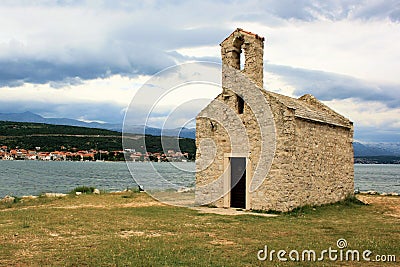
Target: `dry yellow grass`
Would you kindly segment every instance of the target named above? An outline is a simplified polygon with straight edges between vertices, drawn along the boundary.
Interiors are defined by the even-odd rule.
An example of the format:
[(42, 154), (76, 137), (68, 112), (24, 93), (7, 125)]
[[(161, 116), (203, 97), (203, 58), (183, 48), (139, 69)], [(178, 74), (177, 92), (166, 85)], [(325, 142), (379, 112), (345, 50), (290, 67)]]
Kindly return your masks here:
[(39, 266), (43, 265), (60, 266), (255, 266), (259, 265), (278, 266), (381, 266), (397, 266), (399, 263), (355, 262), (332, 262), (328, 260), (321, 262), (281, 262), (277, 260), (260, 262), (257, 258), (257, 252), (266, 245), (272, 249), (298, 250), (311, 249), (318, 251), (336, 246), (337, 239), (346, 238), (350, 248), (361, 250), (369, 249), (376, 254), (393, 254), (400, 258), (400, 250), (398, 243), (400, 239), (399, 218), (400, 197), (358, 196), (372, 205), (363, 206), (351, 203), (306, 209), (300, 212), (272, 217), (267, 217), (244, 215), (236, 216), (202, 213), (191, 209), (168, 206), (157, 202), (144, 193), (115, 194), (71, 196), (59, 199), (41, 198), (11, 205), (0, 204), (0, 266)]

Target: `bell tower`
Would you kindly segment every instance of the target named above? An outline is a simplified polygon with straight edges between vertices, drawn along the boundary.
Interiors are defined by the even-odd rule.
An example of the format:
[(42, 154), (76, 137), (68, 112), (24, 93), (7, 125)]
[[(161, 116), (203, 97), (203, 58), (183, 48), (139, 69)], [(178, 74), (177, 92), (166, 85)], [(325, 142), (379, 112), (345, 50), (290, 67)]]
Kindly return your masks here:
[(245, 31), (239, 28), (238, 28), (231, 34), (220, 44), (221, 48), (222, 64), (226, 65), (242, 71), (246, 75), (259, 87), (263, 88), (263, 60), (264, 38), (250, 32)]

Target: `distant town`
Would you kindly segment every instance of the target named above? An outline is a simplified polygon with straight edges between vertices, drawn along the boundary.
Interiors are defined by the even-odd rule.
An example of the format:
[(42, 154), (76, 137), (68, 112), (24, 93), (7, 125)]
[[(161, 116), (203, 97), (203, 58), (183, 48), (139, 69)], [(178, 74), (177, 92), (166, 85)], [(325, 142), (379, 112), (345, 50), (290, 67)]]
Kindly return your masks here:
[(134, 149), (126, 149), (118, 151), (94, 150), (96, 149), (84, 150), (79, 150), (75, 148), (67, 152), (65, 147), (60, 147), (60, 151), (46, 152), (48, 151), (41, 151), (41, 147), (37, 147), (33, 150), (29, 150), (21, 148), (16, 148), (10, 149), (6, 146), (0, 146), (0, 160), (28, 160), (51, 161), (124, 161), (126, 160), (136, 162), (186, 162), (192, 160), (192, 156), (186, 152), (184, 153), (173, 150), (169, 150), (165, 153), (155, 153), (147, 152), (143, 153), (139, 152)]

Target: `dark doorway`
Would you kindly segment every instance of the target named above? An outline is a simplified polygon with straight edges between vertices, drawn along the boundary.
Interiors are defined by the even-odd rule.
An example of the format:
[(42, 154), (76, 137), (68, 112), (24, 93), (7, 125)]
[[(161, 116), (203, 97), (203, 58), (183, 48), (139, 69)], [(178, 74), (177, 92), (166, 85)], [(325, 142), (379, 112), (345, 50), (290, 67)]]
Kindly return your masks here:
[(237, 100), (238, 114), (243, 114), (244, 108), (244, 101), (242, 97), (238, 95), (237, 96)]
[(230, 158), (231, 170), (231, 207), (240, 208), (246, 208), (246, 158), (232, 157), (234, 158)]

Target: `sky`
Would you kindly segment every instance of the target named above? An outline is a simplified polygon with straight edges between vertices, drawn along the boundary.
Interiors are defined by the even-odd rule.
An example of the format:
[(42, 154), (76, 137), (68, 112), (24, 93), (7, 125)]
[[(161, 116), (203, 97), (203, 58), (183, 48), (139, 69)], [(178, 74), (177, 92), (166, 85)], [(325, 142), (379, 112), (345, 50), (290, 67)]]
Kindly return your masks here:
[[(220, 42), (236, 28), (242, 28), (265, 37), (264, 64), (264, 87), (268, 90), (295, 97), (310, 93), (354, 122), (356, 140), (366, 142), (400, 142), (400, 14), (400, 2), (391, 0), (347, 1), (334, 0), (320, 1), (305, 0), (255, 1), (115, 1), (68, 1), (2, 0), (0, 7), (0, 113), (32, 111), (45, 117), (63, 117), (83, 120), (116, 123), (122, 122), (128, 106), (139, 89), (156, 74), (164, 69), (175, 65), (199, 60), (220, 63)], [(193, 121), (193, 112), (186, 112), (187, 116), (183, 121)], [(161, 126), (154, 120), (152, 126)]]

